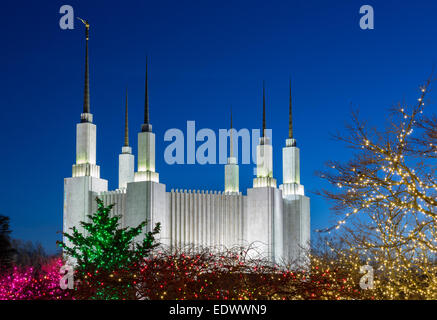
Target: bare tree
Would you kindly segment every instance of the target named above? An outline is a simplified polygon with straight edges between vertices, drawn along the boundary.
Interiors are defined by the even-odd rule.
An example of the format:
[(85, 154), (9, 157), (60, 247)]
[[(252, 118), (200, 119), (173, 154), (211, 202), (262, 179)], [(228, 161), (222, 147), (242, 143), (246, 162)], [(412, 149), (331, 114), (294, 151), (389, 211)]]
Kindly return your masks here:
[(429, 92), (432, 80), (430, 77), (420, 89), (420, 93), (417, 103), (411, 106), (401, 103), (391, 110), (388, 126), (381, 130), (370, 128), (368, 124), (360, 120), (358, 113), (354, 113), (346, 135), (337, 135), (335, 138), (354, 150), (350, 160), (345, 162), (331, 161), (327, 164), (328, 169), (317, 174), (336, 187), (334, 191), (330, 189), (320, 190), (319, 194), (333, 201), (334, 212), (340, 217), (336, 224), (322, 231), (341, 229), (342, 240), (348, 245), (349, 251), (359, 252), (367, 261), (377, 267), (380, 282), (384, 282), (384, 295), (389, 298), (427, 298), (436, 296), (437, 280), (437, 268), (433, 259), (437, 250), (437, 189), (436, 168), (437, 148), (437, 120), (435, 116), (424, 116), (426, 96)]

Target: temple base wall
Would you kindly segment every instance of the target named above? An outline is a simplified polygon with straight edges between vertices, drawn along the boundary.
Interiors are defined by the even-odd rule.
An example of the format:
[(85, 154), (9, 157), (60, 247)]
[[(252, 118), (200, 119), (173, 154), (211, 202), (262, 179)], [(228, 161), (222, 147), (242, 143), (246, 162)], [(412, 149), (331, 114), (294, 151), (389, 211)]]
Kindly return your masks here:
[[(63, 224), (63, 232), (71, 233), (71, 229), (74, 225), (81, 233), (83, 229), (80, 224), (81, 221), (88, 221), (87, 215), (95, 212), (95, 199), (99, 193), (107, 190), (108, 186), (107, 180), (102, 179), (89, 176), (66, 178), (64, 178), (64, 201)], [(66, 241), (65, 236), (63, 241)]]

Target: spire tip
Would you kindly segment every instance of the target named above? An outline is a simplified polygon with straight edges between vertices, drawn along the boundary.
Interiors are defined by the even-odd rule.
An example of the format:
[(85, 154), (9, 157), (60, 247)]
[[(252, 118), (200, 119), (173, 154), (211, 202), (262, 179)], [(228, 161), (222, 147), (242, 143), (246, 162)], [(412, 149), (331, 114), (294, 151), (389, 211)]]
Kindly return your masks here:
[(266, 118), (265, 101), (265, 80), (263, 80), (263, 116), (262, 133), (262, 137), (266, 136), (265, 135), (266, 125)]
[(142, 126), (142, 131), (150, 132), (151, 131), (151, 127), (149, 117), (149, 106), (148, 87), (148, 56), (146, 56), (146, 68), (145, 87), (145, 106), (144, 123)]
[(293, 139), (293, 130), (292, 113), (292, 100), (291, 83), (291, 78), (290, 76), (289, 85), (289, 139)]
[(124, 146), (127, 147), (129, 146), (129, 138), (128, 121), (128, 90), (126, 86), (126, 94), (125, 111), (125, 129), (124, 142)]
[(85, 64), (85, 69), (84, 90), (84, 94), (83, 113), (85, 114), (89, 114), (90, 112), (90, 104), (89, 83), (89, 61), (88, 50), (89, 30), (89, 26), (90, 26), (88, 21), (80, 18), (77, 18), (84, 24), (86, 28), (85, 33), (86, 39), (86, 43)]

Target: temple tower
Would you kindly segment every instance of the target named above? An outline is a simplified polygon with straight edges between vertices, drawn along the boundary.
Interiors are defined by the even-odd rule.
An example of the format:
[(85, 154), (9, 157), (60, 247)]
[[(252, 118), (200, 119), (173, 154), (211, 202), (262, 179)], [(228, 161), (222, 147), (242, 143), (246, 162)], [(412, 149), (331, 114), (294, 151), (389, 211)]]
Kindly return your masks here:
[(141, 130), (138, 134), (138, 170), (135, 174), (135, 181), (148, 181), (159, 182), (159, 174), (155, 170), (155, 135), (152, 131), (152, 126), (149, 120), (149, 108), (148, 85), (148, 79), (147, 60), (146, 62), (145, 94), (145, 107), (144, 122), (142, 125)]
[(128, 117), (128, 93), (126, 88), (125, 118), (125, 126), (124, 141), (124, 145), (122, 148), (122, 152), (119, 156), (119, 189), (126, 188), (128, 183), (134, 181), (134, 156), (132, 153), (132, 149), (129, 145), (129, 140)]
[(89, 57), (88, 52), (89, 30), (89, 25), (88, 21), (84, 21), (86, 29), (85, 33), (86, 41), (85, 64), (84, 94), (83, 109), (81, 116), (81, 121), (77, 124), (76, 137), (76, 164), (73, 165), (73, 177), (88, 176), (99, 178), (100, 176), (100, 167), (96, 165), (96, 127), (93, 123), (93, 116), (90, 112), (89, 74)]
[(286, 262), (295, 266), (307, 265), (307, 254), (309, 249), (310, 239), (310, 199), (304, 195), (304, 186), (300, 184), (300, 152), (293, 135), (292, 106), (291, 81), (290, 79), (289, 92), (289, 134), (282, 152), (283, 156), (283, 185), (280, 186), (284, 200), (284, 219), (283, 223), (284, 231), (284, 258)]
[[(91, 214), (95, 209), (96, 205), (94, 200), (98, 193), (107, 190), (108, 181), (100, 178), (100, 168), (96, 163), (96, 126), (93, 122), (93, 116), (90, 111), (89, 69), (88, 43), (89, 39), (89, 22), (80, 19), (85, 24), (86, 30), (85, 34), (86, 40), (85, 65), (84, 98), (83, 109), (81, 116), (81, 120), (76, 127), (76, 162), (73, 166), (72, 171), (72, 178), (64, 178), (64, 213), (63, 228), (64, 232), (71, 232), (70, 228), (75, 226), (81, 231), (80, 221), (87, 221), (87, 215)], [(67, 239), (63, 240), (68, 242)]]
[(257, 167), (256, 171), (257, 175), (253, 182), (254, 188), (261, 187), (271, 187), (276, 188), (276, 179), (273, 178), (273, 149), (270, 143), (270, 139), (265, 135), (266, 131), (266, 127), (265, 90), (265, 84), (263, 81), (263, 112), (262, 135), (259, 142), (259, 144), (257, 147)]
[(281, 192), (276, 186), (276, 179), (273, 178), (273, 165), (272, 154), (273, 150), (269, 138), (265, 135), (266, 129), (266, 113), (265, 90), (265, 84), (263, 81), (263, 113), (262, 136), (257, 147), (257, 176), (253, 180), (253, 188), (247, 190), (247, 209), (246, 211), (244, 235), (247, 244), (252, 245), (256, 248), (255, 252), (276, 263), (280, 263), (283, 259), (283, 225), (282, 206), (283, 204)]
[[(170, 244), (170, 239), (171, 225), (164, 184), (159, 183), (159, 175), (155, 170), (155, 135), (152, 131), (152, 125), (150, 124), (149, 113), (148, 78), (147, 60), (146, 63), (145, 94), (144, 117), (144, 122), (141, 127), (141, 132), (138, 133), (138, 167), (134, 177), (134, 182), (127, 184), (127, 209), (124, 222), (126, 226), (136, 227), (142, 222), (146, 220), (147, 224), (145, 231), (150, 231), (157, 222), (161, 223), (162, 228), (158, 238), (162, 244)], [(142, 240), (141, 236), (136, 240)]]
[(239, 193), (239, 168), (236, 157), (234, 157), (234, 152), (233, 148), (234, 148), (233, 140), (234, 136), (233, 134), (234, 128), (233, 130), (232, 115), (232, 111), (231, 109), (230, 122), (230, 155), (227, 160), (227, 164), (225, 166), (225, 193), (231, 194), (234, 193)]

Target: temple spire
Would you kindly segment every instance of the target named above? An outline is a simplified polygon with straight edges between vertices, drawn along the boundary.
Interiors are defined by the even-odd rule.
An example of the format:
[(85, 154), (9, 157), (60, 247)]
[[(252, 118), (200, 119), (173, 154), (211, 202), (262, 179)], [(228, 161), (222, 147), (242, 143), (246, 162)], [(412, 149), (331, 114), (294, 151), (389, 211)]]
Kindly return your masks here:
[(230, 157), (233, 157), (233, 137), (232, 132), (233, 127), (232, 114), (232, 107), (231, 105), (230, 112)]
[(125, 124), (124, 139), (124, 143), (121, 154), (119, 154), (119, 189), (127, 188), (127, 184), (134, 181), (135, 162), (135, 158), (132, 153), (132, 149), (129, 145), (129, 138), (128, 115), (128, 89), (126, 86), (125, 109)]
[(144, 124), (149, 124), (149, 106), (148, 89), (148, 63), (146, 59), (146, 71), (145, 88), (145, 113)]
[(292, 101), (291, 84), (291, 79), (290, 77), (289, 90), (289, 139), (293, 139), (293, 130), (292, 113)]
[(234, 128), (233, 127), (232, 114), (232, 105), (230, 108), (230, 129)]
[(146, 56), (146, 69), (145, 88), (145, 104), (144, 123), (142, 126), (142, 131), (145, 132), (151, 132), (152, 130), (152, 126), (150, 125), (149, 114), (149, 106), (148, 87), (148, 64), (147, 60), (148, 58)]
[(232, 106), (230, 106), (230, 127), (229, 131), (230, 133), (230, 151), (229, 156), (227, 160), (227, 164), (225, 166), (225, 193), (239, 193), (239, 167), (237, 163), (237, 159), (234, 157), (233, 142), (233, 123), (232, 110)]
[(124, 146), (128, 147), (129, 145), (129, 138), (128, 121), (128, 90), (126, 87), (126, 97), (125, 114), (125, 127), (124, 142)]
[(84, 20), (80, 18), (77, 18), (84, 24), (86, 28), (85, 32), (86, 40), (86, 46), (85, 65), (84, 94), (83, 113), (90, 113), (90, 104), (89, 83), (89, 63), (88, 50), (89, 30), (90, 25), (89, 24), (88, 20)]
[(266, 121), (265, 117), (266, 119), (265, 108), (265, 82), (263, 79), (263, 116), (262, 133), (262, 137), (264, 137), (266, 128)]

